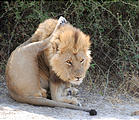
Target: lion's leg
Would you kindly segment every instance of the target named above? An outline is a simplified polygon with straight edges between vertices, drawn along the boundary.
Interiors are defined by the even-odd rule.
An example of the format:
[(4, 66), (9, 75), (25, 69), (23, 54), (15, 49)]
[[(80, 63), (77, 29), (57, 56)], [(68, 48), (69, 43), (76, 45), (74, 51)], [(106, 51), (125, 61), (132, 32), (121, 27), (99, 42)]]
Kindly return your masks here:
[[(36, 42), (31, 43), (27, 45), (21, 47), (20, 49), (25, 56), (28, 56), (28, 61), (31, 61), (27, 63), (31, 63), (35, 66), (32, 67), (32, 69), (34, 68), (36, 69), (36, 73), (40, 72), (38, 71), (38, 67), (36, 62), (35, 60), (39, 52), (43, 51), (45, 49), (49, 46), (49, 42), (55, 32), (59, 27), (67, 22), (65, 18), (61, 17), (60, 17), (57, 24), (55, 29), (51, 35), (51, 36), (44, 40)], [(38, 96), (39, 98), (40, 94), (41, 92), (41, 96), (43, 97), (46, 97), (47, 96), (46, 94), (46, 90), (41, 87), (41, 84), (39, 80), (38, 87), (40, 88), (40, 93), (35, 93), (37, 94), (34, 96)]]
[(33, 92), (31, 95), (35, 97), (42, 97), (46, 98), (47, 96), (47, 91), (45, 89), (41, 88), (36, 92), (35, 91), (33, 95)]
[[(7, 81), (8, 85), (11, 90), (11, 91), (15, 91), (15, 93), (22, 94), (25, 96), (40, 96), (44, 97), (46, 96), (46, 92), (45, 90), (41, 88), (39, 74), (38, 64), (36, 60), (38, 53), (39, 52), (44, 49), (48, 46), (47, 44), (51, 38), (51, 36), (45, 40), (28, 44), (25, 44), (25, 46), (17, 47), (19, 48), (15, 49), (11, 55), (11, 56), (7, 65), (6, 76), (9, 76), (9, 81), (7, 78)], [(58, 23), (55, 30), (61, 25), (63, 19), (59, 19)]]
[(56, 101), (63, 102), (71, 104), (80, 105), (80, 104), (77, 99), (77, 98), (70, 96), (64, 95), (63, 93), (66, 87), (67, 87), (65, 82), (64, 82), (58, 78), (55, 74), (56, 73), (51, 72), (50, 82), (49, 80), (50, 84), (51, 98)]
[(71, 83), (67, 82), (65, 82), (65, 86), (66, 86), (64, 90), (63, 91), (63, 95), (66, 96), (72, 96), (73, 95), (74, 96), (78, 94), (79, 93), (78, 89), (76, 89), (73, 85), (72, 87)]
[(56, 101), (63, 102), (71, 104), (80, 105), (80, 104), (76, 98), (71, 96), (65, 96), (63, 95), (63, 91), (65, 87), (66, 86), (62, 83), (50, 82), (50, 86), (51, 94), (52, 99)]
[(65, 18), (61, 16), (58, 20), (58, 22), (53, 32), (49, 37), (44, 40), (36, 42), (31, 43), (24, 46), (23, 47), (24, 51), (26, 51), (32, 55), (30, 56), (35, 56), (36, 57), (38, 53), (48, 48), (49, 46), (50, 40), (53, 36), (57, 30), (57, 28), (58, 30), (60, 26), (66, 24), (67, 22)]

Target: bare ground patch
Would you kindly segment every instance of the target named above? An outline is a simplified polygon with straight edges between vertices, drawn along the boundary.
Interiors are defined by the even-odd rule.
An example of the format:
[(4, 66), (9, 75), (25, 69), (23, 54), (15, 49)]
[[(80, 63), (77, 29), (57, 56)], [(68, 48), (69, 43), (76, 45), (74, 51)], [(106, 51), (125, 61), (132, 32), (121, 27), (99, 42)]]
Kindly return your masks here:
[(35, 106), (26, 104), (22, 104), (15, 101), (9, 97), (6, 85), (4, 76), (1, 75), (0, 78), (0, 119), (6, 120), (10, 120), (12, 119), (16, 120), (20, 119), (21, 120), (41, 120), (45, 119), (50, 120), (72, 119), (74, 120), (78, 119), (82, 120), (85, 119), (92, 120), (101, 120), (99, 119), (108, 120), (132, 120), (130, 119), (138, 120), (139, 118), (139, 116), (131, 116), (131, 113), (134, 111), (139, 109), (139, 100), (131, 97), (129, 96), (118, 95), (114, 96), (105, 96), (105, 97), (95, 93), (90, 92), (85, 89), (86, 88), (82, 83), (81, 87), (79, 87), (80, 92), (78, 96), (83, 106), (86, 106), (97, 110), (98, 114), (97, 116), (91, 116), (86, 112), (76, 110), (72, 110), (63, 108), (57, 108), (59, 107), (54, 108), (38, 106)]

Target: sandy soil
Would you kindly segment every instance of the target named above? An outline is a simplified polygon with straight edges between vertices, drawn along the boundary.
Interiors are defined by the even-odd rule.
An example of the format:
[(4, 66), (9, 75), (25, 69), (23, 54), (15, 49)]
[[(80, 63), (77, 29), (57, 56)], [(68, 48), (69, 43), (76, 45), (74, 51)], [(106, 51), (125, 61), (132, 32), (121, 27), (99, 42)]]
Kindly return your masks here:
[(70, 119), (77, 120), (75, 119), (84, 120), (139, 120), (139, 116), (131, 116), (131, 113), (136, 110), (139, 110), (139, 99), (135, 99), (130, 97), (131, 96), (126, 97), (122, 95), (119, 95), (115, 97), (113, 96), (106, 96), (104, 97), (95, 93), (85, 90), (85, 86), (84, 88), (83, 85), (79, 88), (80, 90), (80, 92), (78, 96), (83, 106), (86, 106), (90, 108), (96, 109), (98, 113), (96, 116), (90, 116), (89, 113), (81, 111), (76, 110), (72, 110), (63, 108), (57, 108), (59, 107), (54, 108), (38, 106), (33, 106), (31, 105), (18, 103), (9, 97), (5, 81), (3, 76), (1, 74), (0, 79), (0, 119), (5, 120), (53, 120), (60, 120), (64, 119), (66, 120)]

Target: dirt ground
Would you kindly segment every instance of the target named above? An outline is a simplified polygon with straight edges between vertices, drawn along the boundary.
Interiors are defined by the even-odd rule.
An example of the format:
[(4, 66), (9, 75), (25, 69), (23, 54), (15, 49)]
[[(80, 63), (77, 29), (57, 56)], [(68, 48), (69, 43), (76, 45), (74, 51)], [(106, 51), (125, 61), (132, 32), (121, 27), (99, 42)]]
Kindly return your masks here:
[(54, 108), (38, 106), (35, 106), (26, 104), (22, 104), (15, 101), (9, 97), (8, 92), (7, 90), (4, 76), (0, 75), (0, 119), (5, 120), (53, 120), (66, 120), (70, 119), (75, 120), (77, 119), (82, 120), (139, 120), (139, 116), (131, 116), (131, 113), (136, 110), (139, 110), (139, 99), (136, 99), (129, 96), (119, 95), (115, 96), (105, 96), (105, 97), (95, 93), (90, 92), (85, 89), (85, 86), (81, 85), (79, 88), (80, 93), (79, 93), (78, 97), (84, 107), (85, 106), (91, 108), (96, 109), (98, 113), (96, 116), (90, 116), (89, 113), (81, 111), (62, 108), (57, 108), (59, 107)]

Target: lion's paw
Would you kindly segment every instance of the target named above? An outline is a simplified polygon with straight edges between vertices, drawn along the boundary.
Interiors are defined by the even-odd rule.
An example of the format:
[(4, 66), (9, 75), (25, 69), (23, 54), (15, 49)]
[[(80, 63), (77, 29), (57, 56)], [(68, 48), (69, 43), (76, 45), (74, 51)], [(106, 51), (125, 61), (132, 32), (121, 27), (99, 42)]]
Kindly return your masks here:
[(77, 100), (77, 98), (70, 96), (66, 96), (65, 98), (65, 96), (57, 100), (58, 101), (66, 103), (75, 105), (80, 106), (81, 106), (80, 102)]
[(73, 95), (77, 95), (79, 93), (78, 89), (77, 89), (73, 87), (65, 89), (65, 94), (68, 96)]
[(78, 98), (72, 97), (72, 103), (70, 103), (78, 106), (82, 106), (81, 103), (76, 99)]
[(65, 102), (71, 104), (78, 105), (76, 106), (81, 106), (80, 102), (77, 100), (77, 98), (70, 96), (66, 97), (65, 98)]

